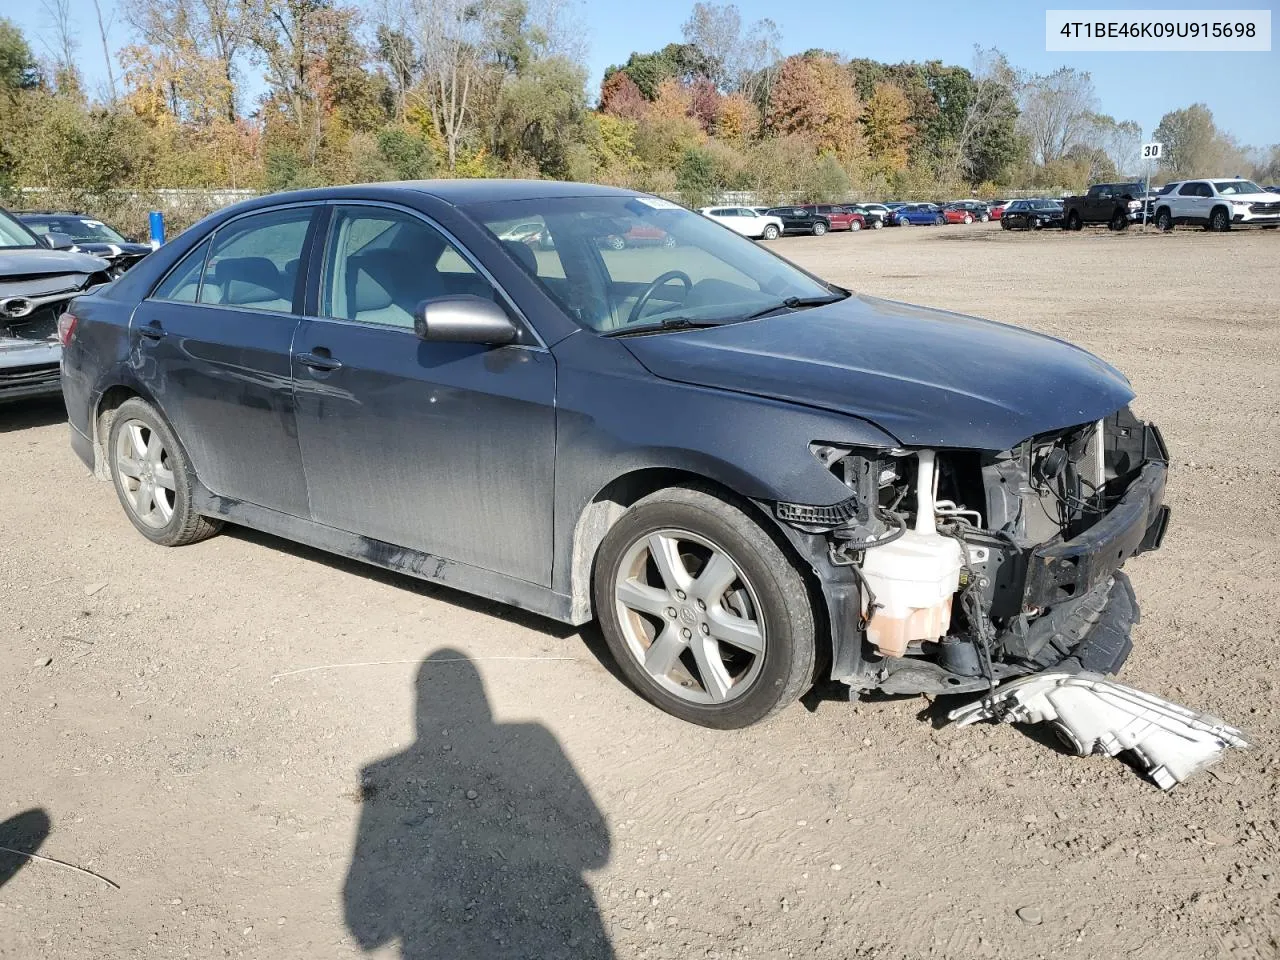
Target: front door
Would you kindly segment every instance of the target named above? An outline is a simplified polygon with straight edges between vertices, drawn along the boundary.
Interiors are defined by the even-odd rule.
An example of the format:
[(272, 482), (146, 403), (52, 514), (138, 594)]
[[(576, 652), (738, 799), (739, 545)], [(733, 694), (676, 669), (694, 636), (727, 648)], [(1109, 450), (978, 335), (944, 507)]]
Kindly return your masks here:
[(298, 267), (304, 255), (314, 207), (296, 206), (247, 215), (229, 221), (182, 260), (135, 311), (130, 328), (130, 362), (138, 382), (153, 397), (179, 437), (202, 483), (213, 493), (303, 517), (307, 515), (306, 489), (297, 437), (291, 374), (292, 343), (299, 320), (294, 308), (300, 305)]
[[(413, 316), (419, 302), (452, 294), (473, 294), (501, 300), (490, 283), (440, 231), (418, 215), (390, 207), (353, 205), (334, 207), (325, 248), (316, 315), (303, 320), (294, 345), (294, 375), (300, 439), (313, 520), (337, 528), (542, 585), (550, 585), (555, 434), (555, 365), (549, 352), (532, 345), (491, 346), (423, 341), (414, 333)], [(528, 257), (534, 252), (515, 241)]]

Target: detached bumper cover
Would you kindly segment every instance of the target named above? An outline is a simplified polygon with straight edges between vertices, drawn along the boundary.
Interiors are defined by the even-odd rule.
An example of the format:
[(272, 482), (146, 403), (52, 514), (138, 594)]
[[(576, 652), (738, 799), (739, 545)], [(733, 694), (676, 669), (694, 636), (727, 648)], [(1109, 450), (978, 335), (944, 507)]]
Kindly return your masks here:
[(1228, 746), (1245, 749), (1252, 746), (1242, 731), (1221, 720), (1089, 673), (1050, 672), (1015, 680), (999, 688), (993, 695), (950, 712), (949, 718), (962, 726), (988, 718), (1014, 723), (1049, 723), (1080, 757), (1097, 753), (1113, 756), (1129, 750), (1156, 784), (1166, 791), (1219, 759)]

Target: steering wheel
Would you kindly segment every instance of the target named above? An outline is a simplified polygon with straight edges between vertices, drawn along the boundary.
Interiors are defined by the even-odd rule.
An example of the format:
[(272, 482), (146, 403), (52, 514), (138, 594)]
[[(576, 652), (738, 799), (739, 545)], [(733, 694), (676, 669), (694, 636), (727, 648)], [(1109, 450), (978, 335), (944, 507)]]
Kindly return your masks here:
[(690, 277), (682, 271), (676, 270), (670, 270), (660, 275), (647, 286), (632, 308), (627, 319), (627, 325), (636, 323), (639, 319), (645, 306), (656, 291), (660, 288), (673, 280), (679, 280), (684, 284), (686, 298), (692, 289), (693, 283)]

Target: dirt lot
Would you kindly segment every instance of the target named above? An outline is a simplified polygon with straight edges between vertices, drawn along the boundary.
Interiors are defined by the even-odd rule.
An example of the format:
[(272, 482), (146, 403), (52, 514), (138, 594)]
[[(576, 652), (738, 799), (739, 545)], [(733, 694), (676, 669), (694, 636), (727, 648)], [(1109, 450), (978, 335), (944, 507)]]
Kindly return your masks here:
[[(623, 958), (1276, 957), (1280, 948), (1280, 694), (1275, 664), (1280, 593), (1280, 319), (1276, 289), (1280, 234), (1005, 234), (992, 226), (901, 229), (780, 241), (774, 249), (861, 291), (984, 315), (1070, 338), (1115, 363), (1134, 380), (1140, 414), (1159, 421), (1173, 450), (1173, 525), (1164, 550), (1130, 565), (1145, 612), (1124, 679), (1242, 725), (1259, 743), (1165, 795), (1116, 760), (1073, 758), (1011, 726), (933, 729), (923, 697), (790, 709), (765, 727), (726, 735), (685, 725), (643, 704), (603, 666), (596, 637), (241, 530), (178, 551), (153, 547), (131, 529), (109, 486), (91, 481), (68, 447), (60, 410), (50, 405), (0, 410), (0, 821), (42, 809), (50, 824), (39, 853), (101, 873), (120, 888), (50, 863), (28, 863), (0, 888), (0, 955), (16, 957), (355, 957), (363, 954), (446, 960), (608, 956)], [(43, 830), (35, 812), (1, 830), (9, 846)], [(550, 947), (567, 928), (578, 940), (566, 953)], [(0, 883), (17, 863), (0, 851)]]

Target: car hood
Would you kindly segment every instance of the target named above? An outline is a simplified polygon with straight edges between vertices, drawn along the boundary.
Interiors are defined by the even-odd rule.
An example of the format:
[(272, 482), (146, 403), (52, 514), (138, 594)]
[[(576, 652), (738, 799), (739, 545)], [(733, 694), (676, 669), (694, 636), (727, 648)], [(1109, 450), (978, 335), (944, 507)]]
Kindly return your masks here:
[(0, 279), (13, 279), (22, 277), (66, 273), (92, 274), (107, 269), (107, 264), (101, 258), (82, 253), (41, 248), (23, 248), (0, 251)]
[(1036, 434), (1105, 418), (1135, 396), (1123, 374), (1091, 354), (1055, 338), (978, 318), (857, 295), (835, 304), (720, 327), (626, 338), (621, 341), (650, 372), (664, 379), (795, 402), (869, 420), (906, 445), (1004, 450)]
[(1234, 202), (1247, 202), (1276, 203), (1278, 198), (1277, 194), (1269, 192), (1252, 193), (1235, 195), (1222, 195), (1222, 199)]
[(76, 246), (79, 251), (108, 259), (113, 259), (120, 256), (135, 257), (145, 256), (153, 252), (153, 248), (148, 244), (144, 244), (125, 241), (121, 242), (101, 241), (76, 241)]

